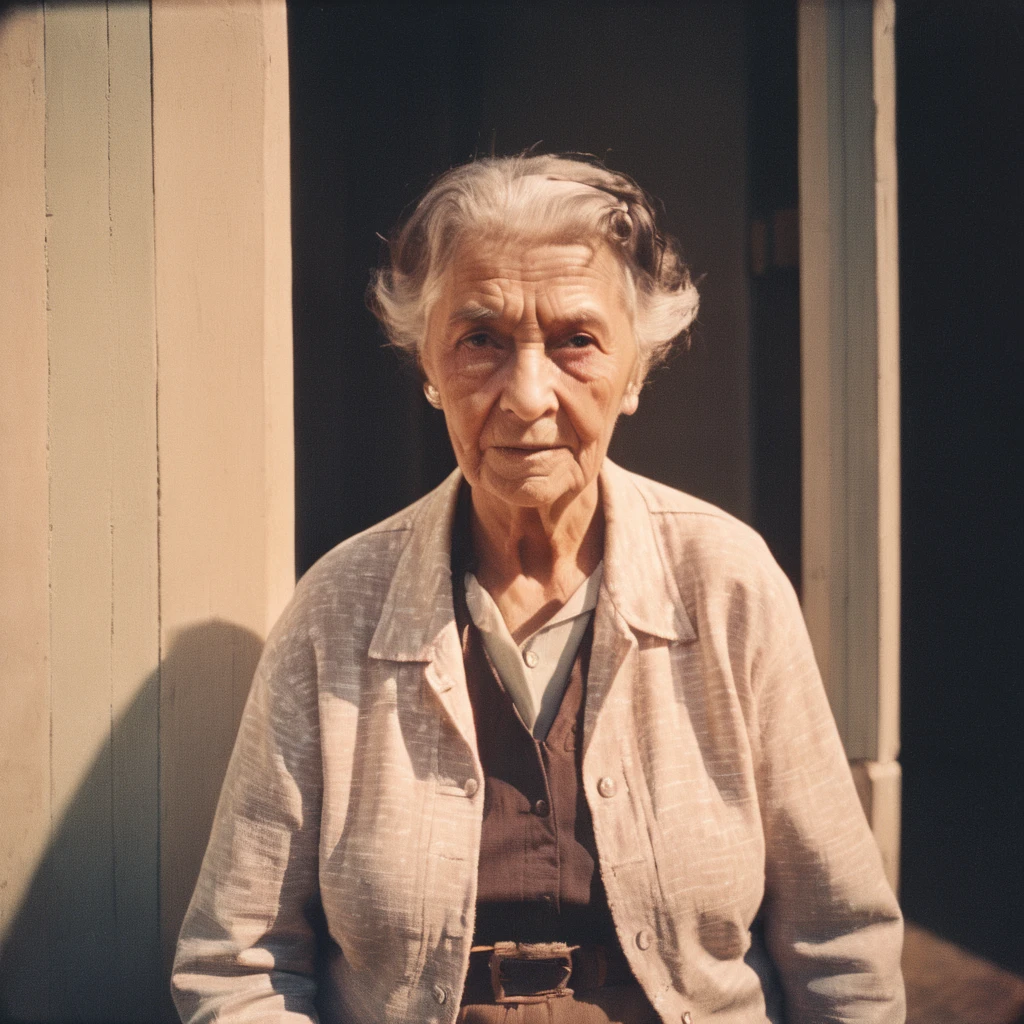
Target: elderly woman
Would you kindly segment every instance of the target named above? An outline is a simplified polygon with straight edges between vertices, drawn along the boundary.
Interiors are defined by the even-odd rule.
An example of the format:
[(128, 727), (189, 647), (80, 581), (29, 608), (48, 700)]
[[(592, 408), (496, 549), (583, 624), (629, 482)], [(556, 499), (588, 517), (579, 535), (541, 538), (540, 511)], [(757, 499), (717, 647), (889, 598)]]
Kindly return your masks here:
[(423, 500), (333, 550), (308, 572), (268, 642), (247, 706), (174, 967), (174, 997), (185, 1021), (255, 1021), (669, 1024), (902, 1020), (901, 918), (855, 793), (793, 591), (756, 534), (717, 508), (614, 466), (605, 456), (618, 416), (635, 412), (645, 375), (694, 319), (698, 296), (674, 244), (658, 232), (650, 202), (632, 180), (581, 160), (537, 156), (476, 161), (438, 179), (396, 235), (372, 295), (391, 340), (417, 357), (427, 398), (445, 417), (459, 469)]

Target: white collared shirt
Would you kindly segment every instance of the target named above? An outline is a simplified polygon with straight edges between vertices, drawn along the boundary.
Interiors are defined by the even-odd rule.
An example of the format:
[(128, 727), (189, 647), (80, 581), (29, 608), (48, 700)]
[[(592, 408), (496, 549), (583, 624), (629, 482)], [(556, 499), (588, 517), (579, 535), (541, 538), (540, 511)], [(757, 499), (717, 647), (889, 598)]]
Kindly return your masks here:
[(556, 716), (582, 639), (597, 603), (603, 569), (603, 561), (550, 619), (520, 644), (515, 642), (494, 600), (471, 572), (464, 576), (467, 607), (473, 622), (480, 631), (487, 654), (524, 722), (538, 740), (543, 740)]

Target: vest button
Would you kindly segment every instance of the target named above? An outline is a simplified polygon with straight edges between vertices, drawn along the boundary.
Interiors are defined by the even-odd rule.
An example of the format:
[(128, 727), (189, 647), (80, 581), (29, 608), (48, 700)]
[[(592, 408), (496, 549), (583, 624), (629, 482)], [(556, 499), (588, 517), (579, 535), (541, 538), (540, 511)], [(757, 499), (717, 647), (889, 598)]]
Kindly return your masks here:
[(446, 1001), (447, 997), (447, 993), (445, 989), (439, 985), (434, 985), (432, 992), (434, 998), (439, 1005), (443, 1005)]
[(653, 938), (651, 931), (646, 928), (639, 930), (635, 937), (635, 941), (638, 948), (642, 950), (647, 950), (651, 945)]
[(533, 805), (532, 810), (535, 815), (539, 817), (547, 817), (550, 812), (550, 808), (548, 802), (543, 799), (538, 799)]
[(479, 784), (475, 778), (469, 778), (464, 785), (464, 792), (467, 797), (471, 798), (478, 792)]
[(597, 788), (599, 793), (602, 797), (609, 798), (615, 795), (617, 787), (614, 779), (606, 776), (601, 778), (598, 783)]

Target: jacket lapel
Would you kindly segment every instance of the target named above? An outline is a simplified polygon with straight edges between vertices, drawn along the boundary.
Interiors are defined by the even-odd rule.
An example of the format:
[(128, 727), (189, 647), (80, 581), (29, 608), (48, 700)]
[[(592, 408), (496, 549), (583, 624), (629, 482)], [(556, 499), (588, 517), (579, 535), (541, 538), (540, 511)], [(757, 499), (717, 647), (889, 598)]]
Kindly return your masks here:
[(601, 588), (623, 619), (636, 631), (671, 641), (695, 640), (696, 635), (685, 609), (674, 572), (667, 564), (656, 532), (655, 519), (632, 475), (606, 459), (600, 475), (601, 497), (605, 518), (605, 568)]
[(424, 681), (431, 688), (477, 760), (476, 735), (455, 619), (451, 583), (451, 532), (462, 476), (457, 469), (437, 488), (409, 510), (409, 518), (404, 527), (409, 535), (398, 561), (368, 653), (371, 659), (421, 664)]
[(638, 633), (672, 642), (687, 642), (697, 637), (686, 612), (674, 573), (668, 568), (655, 528), (653, 515), (631, 474), (606, 459), (600, 475), (601, 498), (605, 519), (605, 552), (601, 594), (595, 613), (594, 641), (588, 677), (584, 737), (584, 754), (591, 743), (599, 718), (612, 722), (622, 722), (633, 691), (630, 681), (639, 673)]

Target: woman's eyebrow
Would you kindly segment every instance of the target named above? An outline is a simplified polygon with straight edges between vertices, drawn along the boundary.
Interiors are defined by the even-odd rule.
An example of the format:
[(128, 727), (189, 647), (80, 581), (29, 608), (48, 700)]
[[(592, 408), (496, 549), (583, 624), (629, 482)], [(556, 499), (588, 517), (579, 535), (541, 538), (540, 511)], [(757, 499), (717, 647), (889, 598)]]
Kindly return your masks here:
[(475, 302), (470, 302), (456, 310), (449, 316), (449, 323), (475, 323), (499, 319), (502, 315), (500, 311), (487, 307)]
[[(580, 328), (594, 327), (607, 329), (607, 319), (597, 310), (587, 305), (562, 312), (558, 315), (546, 319), (545, 323), (550, 327), (557, 329)], [(468, 302), (451, 313), (448, 319), (448, 325), (474, 324), (499, 320), (504, 316), (502, 311), (485, 306), (477, 302)]]
[(567, 310), (547, 320), (548, 324), (561, 327), (577, 327), (584, 328), (593, 326), (607, 328), (607, 320), (600, 312), (590, 307), (579, 307), (579, 308)]

